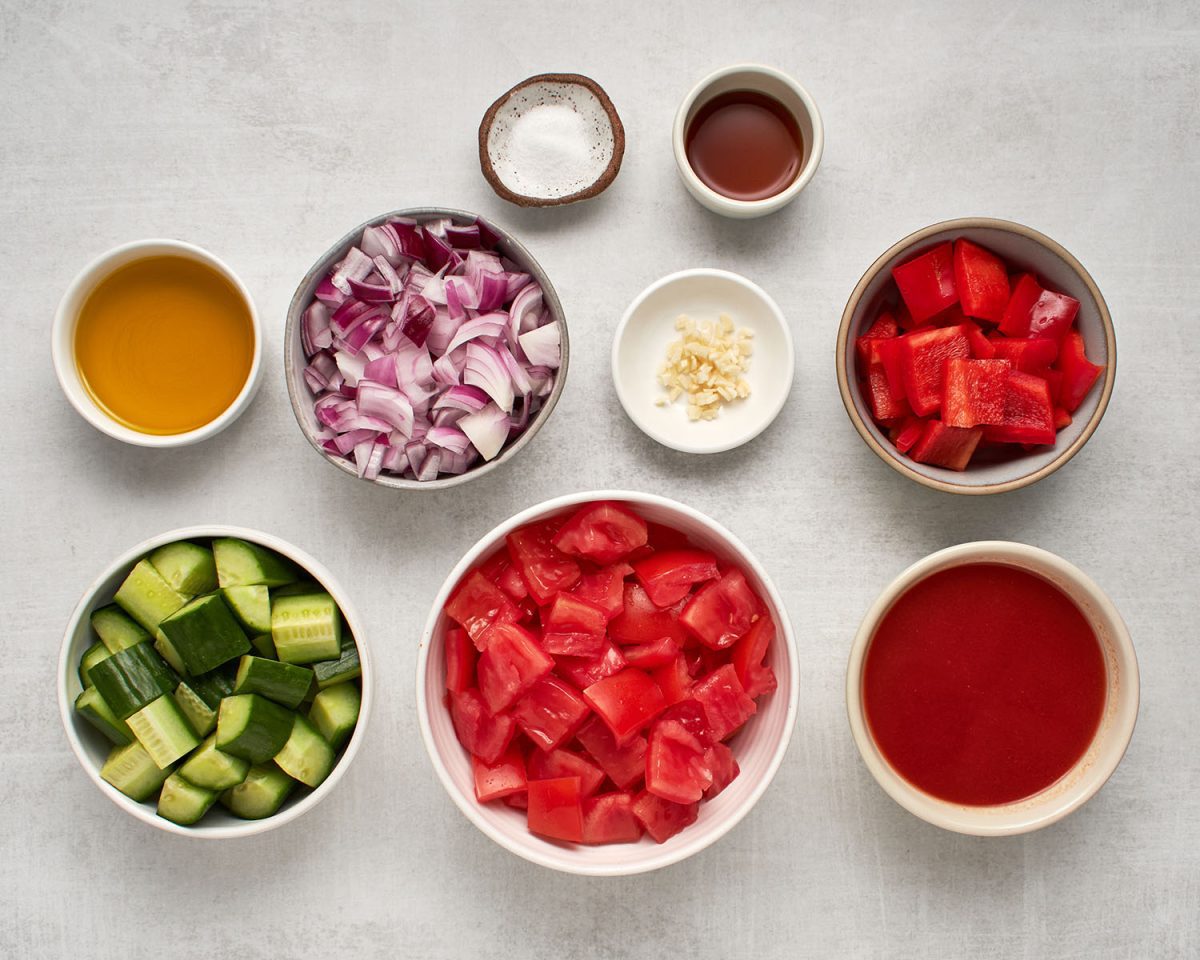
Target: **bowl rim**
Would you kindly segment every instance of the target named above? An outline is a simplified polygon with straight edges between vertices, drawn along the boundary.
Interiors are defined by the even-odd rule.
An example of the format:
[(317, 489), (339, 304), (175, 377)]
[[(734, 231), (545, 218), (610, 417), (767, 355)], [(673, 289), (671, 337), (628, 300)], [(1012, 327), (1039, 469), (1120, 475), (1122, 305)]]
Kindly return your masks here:
[[(421, 736), (436, 775), (454, 804), (483, 834), (508, 851), (532, 863), (561, 872), (587, 876), (628, 876), (653, 871), (682, 861), (720, 840), (752, 810), (771, 784), (782, 763), (797, 722), (799, 695), (799, 657), (795, 635), (783, 600), (767, 572), (745, 544), (726, 527), (697, 509), (667, 497), (630, 490), (601, 489), (584, 491), (553, 497), (521, 510), (486, 533), (456, 563), (438, 590), (423, 632), (416, 667), (416, 698)], [(434, 634), (449, 594), (468, 570), (510, 530), (558, 510), (597, 500), (617, 500), (639, 505), (652, 505), (683, 514), (723, 540), (740, 561), (754, 571), (778, 614), (787, 659), (790, 688), (783, 729), (763, 776), (740, 806), (731, 809), (726, 819), (714, 825), (711, 831), (665, 851), (660, 846), (656, 854), (637, 864), (591, 864), (582, 856), (571, 866), (544, 856), (541, 852), (494, 830), (479, 812), (479, 803), (458, 790), (437, 748), (431, 726), (425, 688)], [(577, 846), (570, 851), (575, 854), (588, 848)]]
[[(1073, 564), (1049, 550), (1018, 542), (997, 540), (968, 542), (937, 550), (907, 567), (880, 592), (864, 615), (853, 640), (846, 668), (845, 700), (850, 732), (861, 757), (876, 782), (890, 797), (916, 817), (948, 831), (975, 836), (1010, 836), (1036, 831), (1057, 822), (1084, 805), (1101, 789), (1123, 759), (1135, 729), (1140, 697), (1140, 677), (1136, 654), (1128, 628), (1112, 601), (1094, 580)], [(1080, 775), (1081, 788), (1044, 808), (1032, 807), (1026, 819), (1000, 824), (984, 813), (1027, 802), (1030, 798), (1013, 803), (975, 807), (953, 803), (936, 798), (908, 782), (882, 756), (868, 728), (861, 692), (862, 673), (868, 648), (880, 621), (899, 597), (917, 583), (937, 571), (975, 562), (1001, 562), (1043, 577), (1048, 570), (1080, 589), (1099, 612), (1088, 621), (1103, 618), (1112, 628), (1112, 644), (1123, 669), (1120, 689), (1106, 737), (1106, 747)], [(1089, 745), (1096, 743), (1100, 728)]]
[[(857, 432), (879, 458), (899, 473), (931, 489), (962, 495), (983, 495), (1009, 492), (1029, 485), (1055, 472), (1072, 459), (1093, 435), (1106, 411), (1114, 388), (1117, 364), (1117, 350), (1114, 327), (1108, 307), (1095, 281), (1077, 258), (1056, 241), (1035, 229), (1013, 221), (986, 217), (964, 217), (937, 222), (912, 233), (893, 244), (868, 267), (853, 290), (843, 312), (835, 347), (835, 362), (839, 392), (846, 411)], [(1038, 469), (1010, 480), (987, 484), (967, 485), (928, 476), (914, 469), (907, 460), (885, 446), (872, 434), (858, 409), (846, 368), (845, 358), (852, 345), (850, 330), (856, 313), (867, 288), (890, 260), (939, 233), (967, 229), (992, 229), (1017, 235), (1033, 241), (1060, 258), (1079, 278), (1096, 305), (1106, 342), (1107, 364), (1100, 397), (1096, 408), (1079, 435), (1049, 462)]]
[[(790, 75), (772, 66), (756, 62), (738, 62), (714, 70), (696, 82), (682, 100), (676, 112), (672, 128), (672, 148), (680, 176), (691, 193), (707, 208), (719, 214), (736, 218), (749, 218), (772, 213), (790, 204), (814, 177), (823, 155), (824, 143), (823, 119), (815, 100), (806, 88)], [(684, 142), (688, 116), (694, 106), (714, 83), (728, 76), (739, 73), (757, 74), (776, 80), (792, 90), (803, 106), (813, 129), (813, 135), (806, 162), (790, 185), (777, 194), (757, 200), (738, 200), (715, 191), (698, 177), (688, 161)]]
[[(87, 586), (69, 618), (60, 648), (56, 686), (60, 717), (71, 750), (93, 784), (118, 807), (144, 823), (173, 834), (204, 840), (221, 840), (257, 835), (277, 828), (302, 816), (326, 798), (341, 780), (361, 748), (373, 704), (374, 675), (361, 618), (349, 600), (343, 587), (325, 566), (291, 543), (264, 531), (224, 524), (200, 524), (169, 530), (146, 539), (121, 553)], [(73, 638), (83, 622), (100, 603), (99, 594), (105, 582), (121, 571), (129, 568), (156, 547), (180, 540), (227, 536), (248, 540), (282, 554), (323, 585), (337, 603), (355, 639), (361, 665), (361, 704), (357, 724), (341, 755), (325, 781), (300, 800), (266, 819), (245, 821), (226, 826), (182, 826), (157, 815), (155, 810), (122, 794), (99, 776), (99, 770), (85, 753), (74, 723), (76, 716), (68, 678), (77, 675), (70, 654)]]
[[(478, 132), (478, 146), (480, 167), (485, 178), (495, 193), (503, 199), (521, 207), (553, 207), (590, 199), (604, 192), (614, 181), (620, 170), (625, 149), (625, 137), (624, 126), (614, 105), (604, 89), (594, 80), (584, 75), (571, 73), (544, 73), (528, 77), (511, 87), (491, 104), (481, 120)], [(523, 89), (537, 83), (550, 83), (579, 86), (589, 91), (599, 102), (610, 123), (614, 139), (613, 153), (606, 167), (592, 184), (571, 194), (553, 198), (541, 198), (515, 192), (504, 183), (495, 172), (488, 146), (488, 139), (496, 116), (511, 97)]]
[[(624, 312), (615, 330), (610, 353), (611, 376), (618, 399), (627, 416), (642, 432), (664, 446), (684, 453), (704, 455), (728, 452), (758, 437), (776, 420), (790, 396), (795, 370), (795, 346), (788, 322), (777, 302), (760, 286), (743, 275), (721, 268), (699, 267), (673, 272), (651, 283), (635, 296)], [(662, 288), (698, 277), (713, 278), (743, 287), (762, 302), (770, 316), (781, 330), (786, 347), (787, 370), (778, 400), (753, 430), (718, 446), (712, 447), (691, 443), (660, 432), (645, 421), (632, 398), (627, 395), (620, 362), (620, 349), (623, 338), (635, 313), (648, 298)]]
[[(325, 462), (352, 478), (384, 487), (403, 490), (437, 490), (457, 486), (484, 475), (515, 457), (536, 435), (557, 405), (566, 383), (570, 351), (568, 324), (561, 301), (546, 272), (523, 244), (509, 231), (488, 217), (456, 208), (442, 207), (415, 207), (386, 212), (366, 220), (348, 232), (315, 261), (300, 281), (289, 303), (283, 338), (284, 377), (292, 412), (302, 435)], [(442, 476), (428, 481), (418, 481), (383, 473), (371, 480), (358, 476), (354, 467), (342, 457), (335, 458), (322, 448), (306, 427), (301, 411), (303, 403), (312, 408), (311, 393), (299, 390), (304, 368), (296, 369), (291, 346), (299, 337), (299, 320), (312, 298), (303, 298), (306, 288), (353, 245), (357, 245), (364, 229), (380, 224), (393, 217), (416, 219), (419, 223), (447, 217), (458, 223), (482, 221), (522, 259), (520, 265), (542, 288), (544, 301), (560, 326), (560, 364), (551, 393), (520, 435), (492, 460), (480, 462), (462, 474)]]
[[(160, 237), (130, 241), (111, 248), (94, 257), (76, 274), (60, 298), (51, 326), (51, 359), (60, 388), (71, 406), (94, 428), (110, 437), (132, 445), (153, 448), (176, 448), (203, 441), (221, 432), (245, 412), (260, 388), (263, 372), (263, 331), (260, 317), (250, 292), (236, 272), (222, 259), (205, 248), (179, 239)], [(116, 269), (113, 261), (122, 260), (122, 266), (156, 255), (178, 256), (201, 263), (216, 271), (232, 285), (247, 307), (254, 337), (251, 365), (240, 391), (222, 412), (201, 427), (175, 434), (150, 434), (137, 431), (118, 422), (101, 408), (85, 387), (75, 362), (74, 333), (79, 311), (94, 288)]]

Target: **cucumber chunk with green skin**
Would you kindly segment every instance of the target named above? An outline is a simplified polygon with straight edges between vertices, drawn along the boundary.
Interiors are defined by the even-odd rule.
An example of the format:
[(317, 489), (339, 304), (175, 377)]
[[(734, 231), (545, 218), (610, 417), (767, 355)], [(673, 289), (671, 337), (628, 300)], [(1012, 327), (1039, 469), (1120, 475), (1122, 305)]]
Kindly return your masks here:
[(337, 659), (312, 663), (312, 668), (321, 689), (357, 678), (361, 675), (361, 667), (356, 643), (350, 633), (346, 632), (342, 635), (340, 655)]
[(259, 656), (275, 660), (278, 659), (277, 653), (271, 634), (267, 633), (250, 638), (251, 645)]
[(110, 707), (103, 699), (94, 686), (83, 691), (75, 700), (75, 709), (109, 740), (116, 745), (125, 745), (131, 743), (134, 737), (126, 722), (115, 715)]
[(233, 694), (235, 683), (235, 671), (230, 664), (197, 676), (189, 677), (187, 681), (189, 687), (204, 700), (207, 705), (214, 710), (218, 708), (221, 700)]
[(160, 628), (178, 653), (190, 674), (195, 675), (205, 673), (234, 658), (239, 657), (250, 649), (249, 641), (219, 593), (212, 593), (194, 600), (161, 622)]
[(178, 651), (167, 636), (163, 632), (160, 626), (155, 632), (153, 647), (159, 654), (177, 673), (184, 675), (188, 673), (186, 665)]
[(177, 541), (158, 548), (151, 553), (148, 558), (151, 564), (171, 587), (181, 594), (192, 597), (216, 590), (218, 583), (214, 558), (211, 549), (186, 541)]
[(283, 747), (290, 736), (296, 713), (257, 694), (237, 694), (222, 700), (218, 714), (216, 746), (223, 751), (258, 764), (273, 758)]
[(270, 659), (246, 655), (241, 658), (236, 680), (235, 693), (258, 693), (286, 707), (294, 709), (303, 701), (314, 681), (314, 675), (311, 669)]
[(303, 664), (336, 659), (340, 656), (342, 628), (340, 610), (328, 592), (275, 598), (272, 604), (272, 617), (271, 634), (279, 659), (285, 662)]
[(286, 561), (270, 550), (243, 540), (232, 538), (220, 538), (213, 541), (213, 548), (219, 584), (222, 588), (249, 585), (281, 586), (294, 582), (297, 578), (294, 568)]
[(316, 694), (308, 715), (321, 734), (336, 750), (349, 738), (357, 723), (361, 707), (361, 692), (355, 682), (346, 682), (322, 689)]
[(187, 680), (182, 680), (173, 694), (177, 705), (188, 721), (193, 730), (200, 736), (206, 736), (214, 730), (217, 722), (217, 713), (215, 707), (210, 707), (200, 695), (192, 688)]
[(332, 747), (312, 724), (302, 715), (297, 715), (290, 737), (280, 752), (274, 758), (275, 762), (286, 774), (309, 787), (315, 788), (323, 782), (333, 768), (335, 755)]
[(200, 741), (172, 696), (164, 695), (130, 716), (126, 722), (138, 740), (158, 767), (167, 768), (199, 745)]
[(318, 594), (324, 592), (324, 588), (314, 581), (308, 580), (302, 580), (279, 587), (271, 591), (272, 597), (278, 597), (313, 594)]
[(157, 766), (141, 743), (135, 741), (126, 746), (114, 747), (100, 770), (101, 778), (130, 798), (138, 802), (146, 801), (156, 792), (171, 773), (170, 767), (164, 769)]
[(163, 784), (157, 806), (157, 814), (177, 824), (185, 826), (195, 824), (204, 816), (215, 802), (218, 795), (215, 790), (206, 789), (191, 783), (177, 772), (170, 775)]
[(248, 585), (223, 588), (224, 599), (240, 624), (247, 632), (253, 635), (269, 633), (271, 628), (271, 621), (269, 588), (263, 585)]
[(143, 559), (134, 566), (114, 596), (114, 601), (148, 631), (154, 631), (161, 621), (181, 608), (189, 598), (181, 594), (169, 585), (148, 560)]
[(150, 634), (131, 618), (116, 604), (110, 604), (93, 612), (90, 619), (92, 627), (107, 649), (115, 653), (149, 639)]
[(111, 656), (112, 652), (101, 642), (96, 642), (86, 650), (81, 657), (78, 673), (81, 684), (85, 688), (91, 687), (94, 682), (91, 677), (91, 670), (95, 665)]
[(252, 767), (243, 782), (220, 795), (220, 802), (235, 815), (245, 819), (263, 819), (277, 812), (297, 783), (272, 762)]
[(144, 642), (114, 654), (90, 667), (89, 674), (100, 695), (119, 719), (127, 720), (129, 716), (165, 694), (172, 692), (178, 684), (179, 678), (148, 643)]
[(243, 782), (252, 765), (246, 760), (221, 751), (216, 745), (216, 737), (212, 734), (187, 759), (179, 769), (179, 773), (191, 783), (203, 788), (215, 791), (225, 790)]

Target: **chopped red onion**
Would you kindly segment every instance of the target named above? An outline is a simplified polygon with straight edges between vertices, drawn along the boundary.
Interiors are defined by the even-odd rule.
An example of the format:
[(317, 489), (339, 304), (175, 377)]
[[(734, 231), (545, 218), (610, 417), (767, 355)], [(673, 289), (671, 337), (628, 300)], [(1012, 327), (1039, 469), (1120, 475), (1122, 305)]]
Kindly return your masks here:
[(509, 431), (509, 422), (506, 413), (494, 403), (490, 403), (481, 411), (467, 415), (459, 420), (458, 427), (470, 440), (473, 447), (487, 460), (493, 459), (500, 451), (508, 437)]

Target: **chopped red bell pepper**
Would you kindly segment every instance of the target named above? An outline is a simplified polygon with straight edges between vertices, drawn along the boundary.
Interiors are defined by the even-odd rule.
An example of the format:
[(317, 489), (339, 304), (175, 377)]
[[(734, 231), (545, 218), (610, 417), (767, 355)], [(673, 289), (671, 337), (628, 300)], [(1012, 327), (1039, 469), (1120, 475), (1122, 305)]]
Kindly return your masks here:
[(1048, 385), (1044, 379), (1012, 369), (1008, 374), (1008, 383), (1002, 423), (985, 427), (985, 435), (991, 440), (1011, 443), (1034, 444), (1053, 444), (1056, 436), (1053, 408)]
[(986, 337), (980, 327), (975, 322), (968, 320), (964, 323), (965, 332), (970, 344), (971, 356), (976, 359), (992, 359), (996, 357), (996, 351), (993, 342)]
[(909, 416), (894, 430), (893, 442), (899, 452), (906, 453), (917, 443), (924, 431), (926, 421), (914, 416)]
[(1026, 273), (1019, 278), (1011, 298), (1003, 314), (999, 328), (1002, 333), (1011, 337), (1042, 337), (1061, 340), (1072, 327), (1080, 306), (1079, 301), (1065, 294), (1045, 289), (1032, 274)]
[(1062, 382), (1059, 395), (1060, 405), (1070, 413), (1074, 413), (1105, 369), (1103, 365), (1092, 364), (1087, 358), (1083, 338), (1077, 330), (1072, 330), (1067, 335), (1062, 344), (1060, 355), (1055, 366), (1062, 374)]
[(921, 417), (936, 413), (941, 407), (946, 362), (953, 357), (970, 357), (970, 344), (962, 326), (922, 329), (908, 334), (898, 340), (900, 361), (907, 399), (912, 411)]
[(1009, 360), (1014, 368), (1025, 373), (1033, 373), (1051, 365), (1057, 356), (1060, 347), (1055, 340), (1048, 338), (1017, 339), (1002, 337), (996, 337), (991, 340), (995, 353), (995, 358)]
[(967, 428), (983, 425), (1004, 423), (1005, 406), (1008, 389), (1008, 374), (1011, 368), (1009, 361), (997, 359), (979, 360), (953, 358), (947, 363), (942, 408), (942, 420), (947, 426)]
[(955, 283), (962, 309), (967, 316), (999, 324), (1009, 301), (1009, 287), (1007, 270), (1003, 261), (990, 251), (963, 238), (954, 241), (954, 261)]
[(935, 316), (958, 300), (953, 259), (953, 244), (948, 241), (892, 269), (892, 274), (901, 295), (914, 321), (919, 324)]
[(983, 434), (983, 428), (959, 428), (947, 426), (938, 420), (928, 420), (921, 438), (913, 448), (910, 455), (914, 461), (945, 467), (952, 470), (961, 471), (965, 469)]
[(1063, 408), (1059, 407), (1054, 407), (1054, 422), (1056, 430), (1060, 430), (1070, 425), (1073, 421), (1072, 415)]
[(899, 332), (897, 323), (894, 316), (887, 310), (881, 312), (872, 326), (862, 335), (855, 340), (859, 363), (868, 364), (867, 350), (871, 340), (895, 338)]

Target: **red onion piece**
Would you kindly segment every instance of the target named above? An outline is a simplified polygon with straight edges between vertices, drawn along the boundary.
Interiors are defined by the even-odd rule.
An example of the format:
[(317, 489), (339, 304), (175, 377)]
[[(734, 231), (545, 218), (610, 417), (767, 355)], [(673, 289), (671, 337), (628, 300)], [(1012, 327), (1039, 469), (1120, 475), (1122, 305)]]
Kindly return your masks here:
[(508, 416), (496, 403), (491, 403), (481, 411), (464, 416), (458, 423), (459, 429), (470, 439), (471, 443), (485, 460), (491, 460), (499, 453), (508, 437), (509, 431)]

